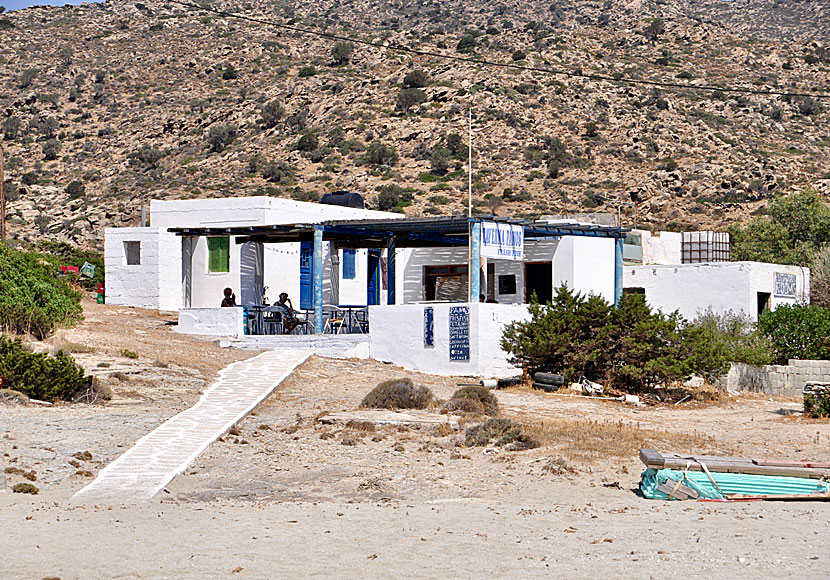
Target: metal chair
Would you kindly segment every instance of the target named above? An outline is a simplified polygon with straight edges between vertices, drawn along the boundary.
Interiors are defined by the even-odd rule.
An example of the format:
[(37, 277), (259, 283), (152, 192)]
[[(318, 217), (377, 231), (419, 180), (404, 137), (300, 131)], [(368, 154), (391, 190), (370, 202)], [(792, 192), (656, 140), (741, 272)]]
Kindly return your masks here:
[(323, 333), (336, 334), (344, 332), (344, 330), (348, 328), (348, 322), (344, 312), (338, 307), (331, 305), (323, 305), (325, 320)]
[(275, 334), (283, 334), (283, 324), (282, 315), (280, 312), (271, 310), (266, 310), (263, 317), (264, 334), (274, 335)]

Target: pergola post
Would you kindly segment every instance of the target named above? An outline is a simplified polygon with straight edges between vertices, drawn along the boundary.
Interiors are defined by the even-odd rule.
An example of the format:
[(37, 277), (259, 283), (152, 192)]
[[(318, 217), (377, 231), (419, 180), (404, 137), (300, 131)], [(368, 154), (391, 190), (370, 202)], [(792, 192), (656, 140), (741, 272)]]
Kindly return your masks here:
[(468, 268), (469, 276), (469, 302), (479, 302), (480, 293), (481, 235), (481, 225), (480, 221), (472, 221), (470, 229), (470, 236), (469, 240), (470, 248), (470, 259)]
[(314, 315), (315, 333), (322, 334), (324, 326), (323, 323), (323, 235), (324, 227), (321, 225), (314, 225), (313, 250), (313, 259), (312, 263), (313, 269), (313, 301)]
[(395, 264), (396, 262), (396, 244), (394, 236), (387, 239), (387, 305), (395, 305), (396, 270)]
[(615, 262), (614, 279), (615, 283), (614, 294), (614, 301), (615, 305), (619, 305), (623, 292), (623, 247), (624, 239), (620, 237), (615, 239)]

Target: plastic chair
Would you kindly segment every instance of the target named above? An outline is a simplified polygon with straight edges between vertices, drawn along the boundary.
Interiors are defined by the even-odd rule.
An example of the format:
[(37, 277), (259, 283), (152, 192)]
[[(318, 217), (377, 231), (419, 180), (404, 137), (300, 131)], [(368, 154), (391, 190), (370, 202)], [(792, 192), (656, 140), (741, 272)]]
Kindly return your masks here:
[(329, 305), (324, 305), (324, 316), (328, 314), (325, 321), (323, 333), (331, 334), (342, 333), (348, 326), (344, 311), (335, 306)]

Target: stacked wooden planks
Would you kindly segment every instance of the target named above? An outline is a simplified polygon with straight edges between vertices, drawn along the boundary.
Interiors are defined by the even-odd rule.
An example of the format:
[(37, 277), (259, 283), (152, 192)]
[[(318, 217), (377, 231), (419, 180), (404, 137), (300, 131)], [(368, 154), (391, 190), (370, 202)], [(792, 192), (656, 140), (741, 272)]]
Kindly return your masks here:
[(647, 467), (641, 478), (641, 489), (646, 497), (654, 499), (710, 499), (744, 500), (749, 499), (790, 500), (830, 500), (830, 462), (757, 459), (689, 454), (661, 453), (652, 449), (640, 449), (640, 458)]

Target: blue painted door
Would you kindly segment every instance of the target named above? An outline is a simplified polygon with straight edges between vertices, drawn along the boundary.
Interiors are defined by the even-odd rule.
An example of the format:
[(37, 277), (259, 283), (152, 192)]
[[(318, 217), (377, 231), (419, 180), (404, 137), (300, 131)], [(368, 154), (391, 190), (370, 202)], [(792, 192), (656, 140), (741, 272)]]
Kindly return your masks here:
[(300, 255), (300, 308), (309, 309), (313, 308), (313, 242), (301, 242)]
[(376, 305), (380, 304), (380, 250), (369, 250), (368, 257), (367, 296), (367, 305)]

